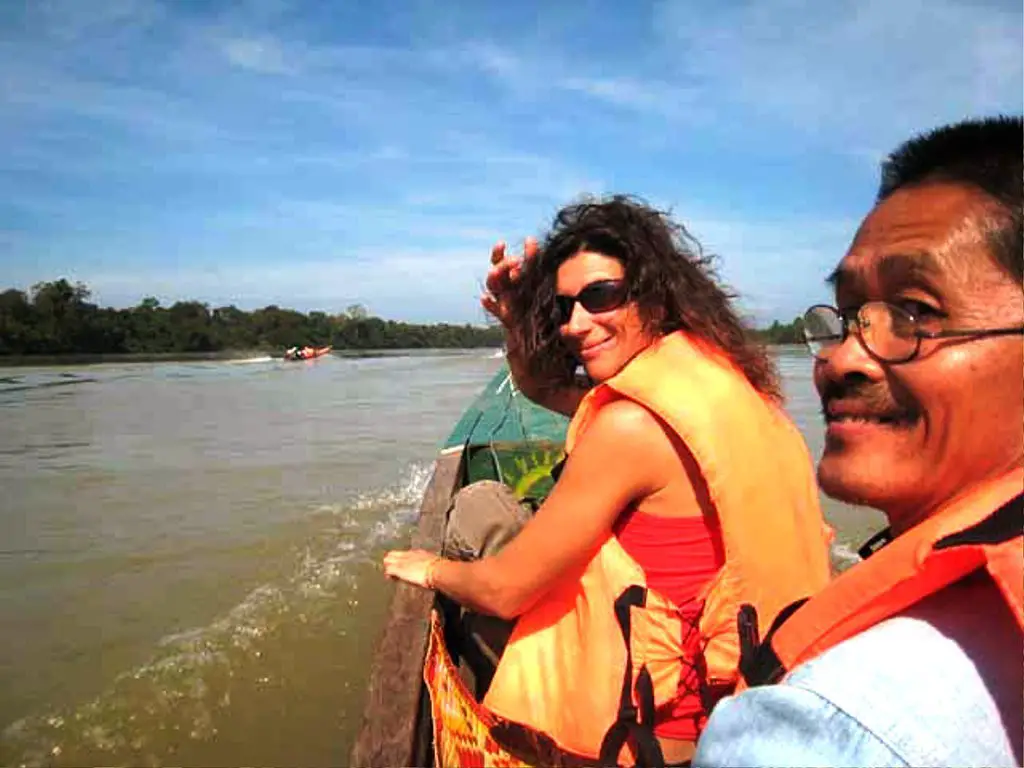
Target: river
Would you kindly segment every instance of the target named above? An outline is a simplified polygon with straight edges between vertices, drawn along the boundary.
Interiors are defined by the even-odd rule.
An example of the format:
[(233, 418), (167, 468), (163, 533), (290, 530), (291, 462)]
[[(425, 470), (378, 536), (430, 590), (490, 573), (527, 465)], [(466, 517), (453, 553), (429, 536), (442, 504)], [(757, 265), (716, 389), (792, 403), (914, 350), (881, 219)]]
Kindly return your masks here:
[[(359, 721), (369, 663), (391, 592), (378, 567), (384, 550), (407, 543), (437, 448), (464, 408), (502, 363), (492, 350), (350, 358), (333, 356), (300, 364), (258, 357), (250, 360), (0, 369), (0, 764), (269, 765), (337, 766), (345, 764)], [(822, 431), (806, 353), (794, 348), (777, 352), (790, 410), (816, 456), (821, 451)], [(838, 529), (838, 559), (883, 523), (879, 515), (825, 500), (826, 512)]]

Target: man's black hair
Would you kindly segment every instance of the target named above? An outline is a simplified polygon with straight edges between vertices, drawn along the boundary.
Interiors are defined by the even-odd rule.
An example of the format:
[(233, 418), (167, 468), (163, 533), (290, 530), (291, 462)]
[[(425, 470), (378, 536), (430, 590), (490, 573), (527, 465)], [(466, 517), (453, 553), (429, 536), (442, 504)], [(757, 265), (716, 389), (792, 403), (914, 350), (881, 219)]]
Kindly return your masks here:
[(884, 200), (900, 188), (932, 182), (945, 182), (973, 187), (988, 196), (999, 208), (1002, 214), (988, 233), (989, 244), (995, 261), (1019, 281), (1024, 280), (1024, 135), (1024, 118), (1017, 116), (1000, 116), (982, 119), (973, 119), (941, 127), (907, 141), (895, 150), (882, 164), (878, 202)]

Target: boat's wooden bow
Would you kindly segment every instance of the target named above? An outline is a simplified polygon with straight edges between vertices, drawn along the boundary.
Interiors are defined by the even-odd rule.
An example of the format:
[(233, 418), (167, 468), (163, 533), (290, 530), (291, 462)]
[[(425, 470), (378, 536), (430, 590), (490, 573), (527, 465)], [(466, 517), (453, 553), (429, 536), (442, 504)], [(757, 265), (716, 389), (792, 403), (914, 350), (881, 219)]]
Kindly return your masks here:
[[(371, 668), (366, 705), (360, 730), (348, 763), (353, 766), (426, 766), (432, 763), (430, 739), (417, 738), (417, 734), (430, 733), (430, 728), (418, 728), (420, 718), (429, 716), (429, 704), (423, 682), (422, 669), (429, 631), (429, 617), (434, 593), (403, 583), (398, 583)], [(421, 503), (418, 526), (411, 543), (412, 547), (440, 553), (444, 531), (446, 512), (460, 479), (463, 451), (457, 448), (444, 451), (435, 462), (434, 471)]]

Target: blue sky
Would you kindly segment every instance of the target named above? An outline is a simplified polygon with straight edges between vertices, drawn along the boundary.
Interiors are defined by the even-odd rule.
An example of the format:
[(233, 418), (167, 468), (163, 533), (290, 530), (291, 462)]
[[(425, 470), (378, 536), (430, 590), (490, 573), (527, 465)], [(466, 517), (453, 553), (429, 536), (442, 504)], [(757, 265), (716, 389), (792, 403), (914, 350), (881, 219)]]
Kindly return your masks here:
[(478, 297), (491, 242), (541, 232), (559, 206), (585, 193), (630, 192), (671, 210), (707, 248), (721, 256), (721, 275), (742, 294), (742, 308), (760, 322), (792, 319), (805, 305), (828, 297), (823, 281), (873, 200), (880, 157), (916, 132), (969, 115), (1023, 111), (1021, 3), (960, 0), (562, 2), (405, 2), (254, 0), (221, 4), (196, 0), (15, 0), (0, 4), (0, 288), (64, 276), (87, 283), (101, 305), (131, 306), (147, 295), (252, 308), (270, 303), (337, 313), (355, 302), (384, 317), (416, 321), (483, 322)]

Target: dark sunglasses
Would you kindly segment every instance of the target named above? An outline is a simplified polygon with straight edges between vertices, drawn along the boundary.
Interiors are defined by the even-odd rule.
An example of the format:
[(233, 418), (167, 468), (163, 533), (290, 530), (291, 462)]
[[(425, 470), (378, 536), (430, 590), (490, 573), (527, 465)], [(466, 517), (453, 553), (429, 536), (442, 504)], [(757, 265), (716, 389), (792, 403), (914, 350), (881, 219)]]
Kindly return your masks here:
[(570, 321), (576, 302), (580, 303), (587, 312), (592, 314), (611, 311), (623, 305), (627, 299), (628, 293), (626, 283), (622, 280), (601, 280), (587, 284), (576, 296), (566, 296), (556, 295), (555, 300), (555, 319), (558, 326), (566, 324)]

